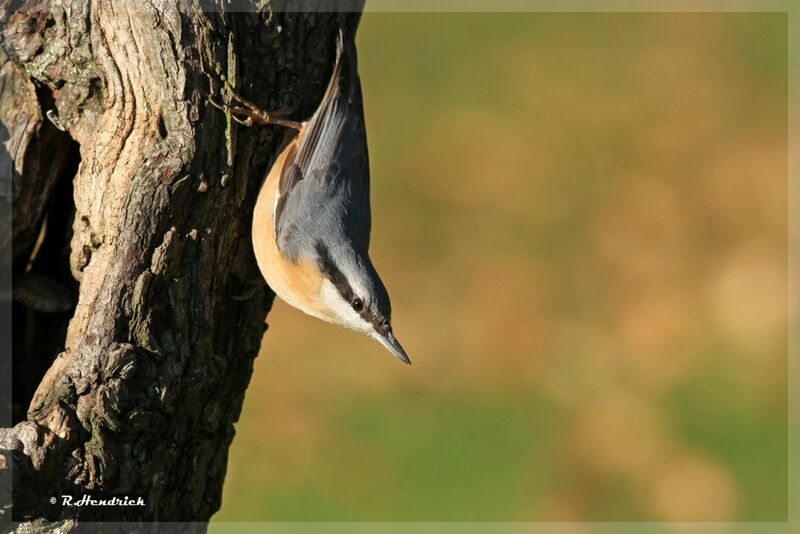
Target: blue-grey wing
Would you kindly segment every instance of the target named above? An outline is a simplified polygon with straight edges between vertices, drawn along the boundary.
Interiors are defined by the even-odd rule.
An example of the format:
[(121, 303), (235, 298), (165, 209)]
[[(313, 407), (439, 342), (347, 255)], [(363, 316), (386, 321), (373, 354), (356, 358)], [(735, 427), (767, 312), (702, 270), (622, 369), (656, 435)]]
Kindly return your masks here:
[(278, 201), (275, 212), (275, 225), (279, 247), (288, 257), (295, 257), (300, 250), (313, 250), (317, 240), (334, 237), (349, 240), (356, 249), (368, 251), (371, 222), (369, 194), (369, 163), (360, 84), (357, 69), (354, 43), (340, 31), (337, 47), (337, 58), (333, 73), (324, 97), (299, 139), (296, 150), (288, 155), (280, 180)]

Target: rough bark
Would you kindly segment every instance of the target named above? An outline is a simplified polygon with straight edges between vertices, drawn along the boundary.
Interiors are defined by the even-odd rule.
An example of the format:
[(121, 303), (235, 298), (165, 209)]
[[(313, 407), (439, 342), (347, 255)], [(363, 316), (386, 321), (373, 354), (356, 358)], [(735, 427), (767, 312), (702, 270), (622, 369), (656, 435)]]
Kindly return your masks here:
[[(0, 120), (8, 132), (4, 140), (14, 164), (14, 273), (24, 269), (46, 214), (57, 204), (73, 210), (68, 266), (78, 286), (76, 307), (67, 314), (68, 326), (58, 354), (33, 395), (24, 421), (0, 432), (0, 472), (13, 466), (13, 517), (15, 521), (70, 520), (60, 525), (68, 529), (78, 521), (205, 521), (219, 508), (227, 456), (272, 299), (254, 264), (248, 230), (258, 189), (283, 132), (273, 128), (243, 128), (206, 103), (209, 95), (225, 96), (224, 80), (265, 109), (294, 108), (294, 118), (305, 119), (319, 100), (331, 68), (336, 27), (347, 20), (341, 13), (279, 13), (268, 5), (126, 0), (17, 0), (0, 3), (0, 41), (7, 57), (0, 57)], [(64, 507), (49, 503), (52, 496), (85, 494), (98, 498), (113, 496), (144, 497), (144, 507)], [(80, 161), (74, 176), (70, 173), (69, 143), (78, 143)], [(70, 181), (75, 193), (58, 195), (58, 180)], [(47, 234), (65, 231), (48, 225)]]

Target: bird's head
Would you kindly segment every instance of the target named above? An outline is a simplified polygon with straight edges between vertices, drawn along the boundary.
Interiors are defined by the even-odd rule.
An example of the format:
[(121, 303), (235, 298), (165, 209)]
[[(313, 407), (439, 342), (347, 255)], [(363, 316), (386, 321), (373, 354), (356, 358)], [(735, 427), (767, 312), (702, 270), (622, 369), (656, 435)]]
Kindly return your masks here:
[(332, 250), (322, 244), (316, 244), (317, 260), (323, 275), (319, 298), (319, 303), (325, 319), (341, 326), (366, 334), (380, 342), (385, 348), (406, 364), (410, 364), (410, 359), (394, 335), (391, 323), (391, 306), (388, 293), (367, 254), (354, 253), (351, 248)]

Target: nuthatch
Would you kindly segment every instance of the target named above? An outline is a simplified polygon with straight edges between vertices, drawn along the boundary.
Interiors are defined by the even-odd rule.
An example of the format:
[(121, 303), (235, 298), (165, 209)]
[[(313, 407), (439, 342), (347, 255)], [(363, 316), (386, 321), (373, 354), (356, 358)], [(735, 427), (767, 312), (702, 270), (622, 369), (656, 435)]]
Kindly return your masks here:
[(253, 218), (252, 237), (256, 259), (266, 281), (280, 298), (304, 312), (317, 318), (370, 335), (406, 364), (411, 362), (393, 333), (389, 295), (368, 255), (371, 224), (368, 155), (361, 91), (353, 33), (339, 29), (334, 70), (321, 103), (309, 120), (300, 123), (284, 119), (284, 113), (267, 113), (242, 97), (233, 95), (237, 105), (227, 107), (210, 101), (216, 106), (229, 112), (234, 120), (247, 126), (258, 123), (280, 125), (296, 130), (288, 137), (274, 162), (258, 195)]

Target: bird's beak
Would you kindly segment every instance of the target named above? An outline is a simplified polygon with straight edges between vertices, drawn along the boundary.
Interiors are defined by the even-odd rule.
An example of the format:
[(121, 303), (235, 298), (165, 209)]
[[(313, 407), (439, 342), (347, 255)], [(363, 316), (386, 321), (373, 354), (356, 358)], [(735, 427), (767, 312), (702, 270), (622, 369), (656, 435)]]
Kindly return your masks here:
[(372, 336), (377, 340), (387, 349), (400, 360), (409, 365), (412, 363), (403, 348), (394, 336), (393, 332), (391, 330), (386, 333), (373, 332)]

